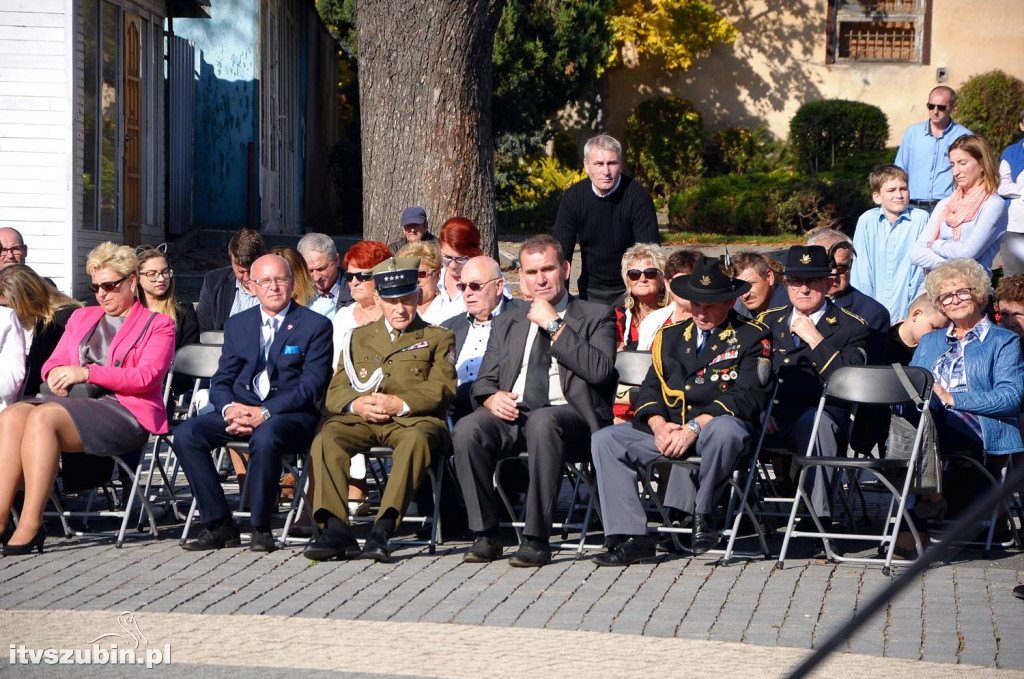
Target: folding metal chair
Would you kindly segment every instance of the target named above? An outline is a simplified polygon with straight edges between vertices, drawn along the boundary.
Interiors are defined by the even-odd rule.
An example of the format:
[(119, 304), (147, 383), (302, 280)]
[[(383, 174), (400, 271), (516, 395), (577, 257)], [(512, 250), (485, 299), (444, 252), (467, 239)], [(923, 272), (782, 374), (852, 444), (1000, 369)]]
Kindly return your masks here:
[(224, 341), (224, 331), (204, 331), (200, 333), (200, 344), (205, 345), (223, 345)]
[[(792, 537), (809, 537), (823, 539), (827, 558), (831, 561), (873, 564), (879, 562), (877, 558), (840, 556), (833, 551), (829, 540), (876, 540), (885, 554), (883, 573), (889, 575), (893, 564), (904, 565), (912, 561), (893, 558), (897, 536), (904, 520), (914, 539), (918, 554), (923, 552), (920, 536), (905, 506), (921, 446), (924, 422), (919, 425), (910, 459), (883, 459), (867, 457), (823, 457), (816, 452), (817, 434), (826, 403), (835, 402), (851, 405), (851, 425), (855, 421), (858, 404), (913, 407), (923, 411), (932, 390), (932, 377), (929, 371), (916, 366), (904, 369), (923, 403), (919, 407), (908, 394), (895, 370), (889, 366), (848, 366), (839, 369), (830, 378), (819, 401), (806, 455), (796, 456), (793, 461), (800, 469), (796, 490), (796, 499), (803, 501), (817, 531), (795, 530), (798, 502), (793, 502), (777, 565), (781, 570), (784, 566), (789, 543)], [(814, 467), (831, 468), (839, 472), (868, 473), (891, 493), (898, 508), (883, 522), (881, 534), (835, 533), (826, 531), (814, 510), (805, 486), (808, 473)], [(899, 489), (889, 477), (897, 478), (901, 473), (904, 478)], [(836, 484), (841, 484), (841, 479), (837, 473)]]

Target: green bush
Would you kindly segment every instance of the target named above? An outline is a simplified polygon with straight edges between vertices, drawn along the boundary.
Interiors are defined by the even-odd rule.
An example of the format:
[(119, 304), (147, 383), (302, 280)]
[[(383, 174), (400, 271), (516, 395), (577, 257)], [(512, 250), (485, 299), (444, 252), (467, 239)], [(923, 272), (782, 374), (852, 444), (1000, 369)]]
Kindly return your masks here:
[(748, 174), (752, 172), (771, 172), (781, 168), (789, 163), (788, 148), (785, 142), (775, 139), (765, 122), (761, 122), (756, 128), (732, 127), (713, 133), (705, 152), (704, 163), (709, 175), (732, 174)]
[(690, 102), (669, 95), (644, 101), (627, 118), (624, 142), (624, 153), (626, 161), (631, 165), (636, 179), (651, 192), (662, 197), (667, 197), (685, 185), (690, 177), (699, 176), (703, 173), (702, 153), (704, 145), (703, 119)]
[(823, 100), (803, 104), (790, 122), (789, 141), (799, 169), (814, 173), (832, 169), (840, 158), (883, 149), (889, 134), (889, 126), (886, 116), (878, 107), (864, 103), (841, 100)]
[(1024, 107), (1024, 82), (998, 69), (969, 78), (959, 89), (956, 112), (956, 120), (970, 129), (973, 133), (983, 136), (989, 143), (997, 156), (1020, 136), (1018, 124), (1020, 114)]

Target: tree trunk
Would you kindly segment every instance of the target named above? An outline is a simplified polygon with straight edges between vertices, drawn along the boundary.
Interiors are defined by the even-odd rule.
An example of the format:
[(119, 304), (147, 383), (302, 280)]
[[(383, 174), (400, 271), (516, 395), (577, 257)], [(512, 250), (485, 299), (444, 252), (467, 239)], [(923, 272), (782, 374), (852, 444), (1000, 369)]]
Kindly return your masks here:
[(357, 0), (356, 16), (361, 112), (364, 238), (391, 243), (401, 237), (400, 216), (404, 207), (421, 206), (426, 209), (431, 231), (436, 235), (444, 221), (457, 215), (472, 219), (482, 232), (484, 252), (496, 254), (491, 109), (493, 40), (504, 0)]

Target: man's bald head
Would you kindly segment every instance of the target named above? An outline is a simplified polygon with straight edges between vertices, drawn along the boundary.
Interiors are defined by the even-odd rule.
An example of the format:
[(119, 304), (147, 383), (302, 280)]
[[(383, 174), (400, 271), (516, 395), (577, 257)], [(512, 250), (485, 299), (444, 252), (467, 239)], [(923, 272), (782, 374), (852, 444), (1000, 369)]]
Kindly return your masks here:
[(469, 259), (462, 269), (459, 286), (463, 289), (463, 297), (468, 313), (479, 321), (486, 321), (493, 311), (498, 305), (502, 297), (504, 285), (499, 265), (494, 259), (484, 256), (479, 256)]
[(9, 227), (0, 227), (0, 247), (2, 247), (2, 252), (0, 252), (0, 269), (17, 264), (24, 264), (27, 252), (27, 247), (20, 232), (13, 228)]

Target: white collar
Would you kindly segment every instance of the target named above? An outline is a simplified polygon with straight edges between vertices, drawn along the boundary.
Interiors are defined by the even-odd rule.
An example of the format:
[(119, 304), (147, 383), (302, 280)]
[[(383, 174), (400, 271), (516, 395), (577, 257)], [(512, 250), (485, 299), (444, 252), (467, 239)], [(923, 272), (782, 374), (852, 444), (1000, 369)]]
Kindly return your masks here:
[(617, 178), (616, 182), (612, 188), (604, 194), (600, 194), (594, 186), (592, 180), (591, 183), (592, 189), (595, 195), (599, 198), (606, 198), (613, 194), (619, 187), (621, 183), (622, 179), (621, 173)]

